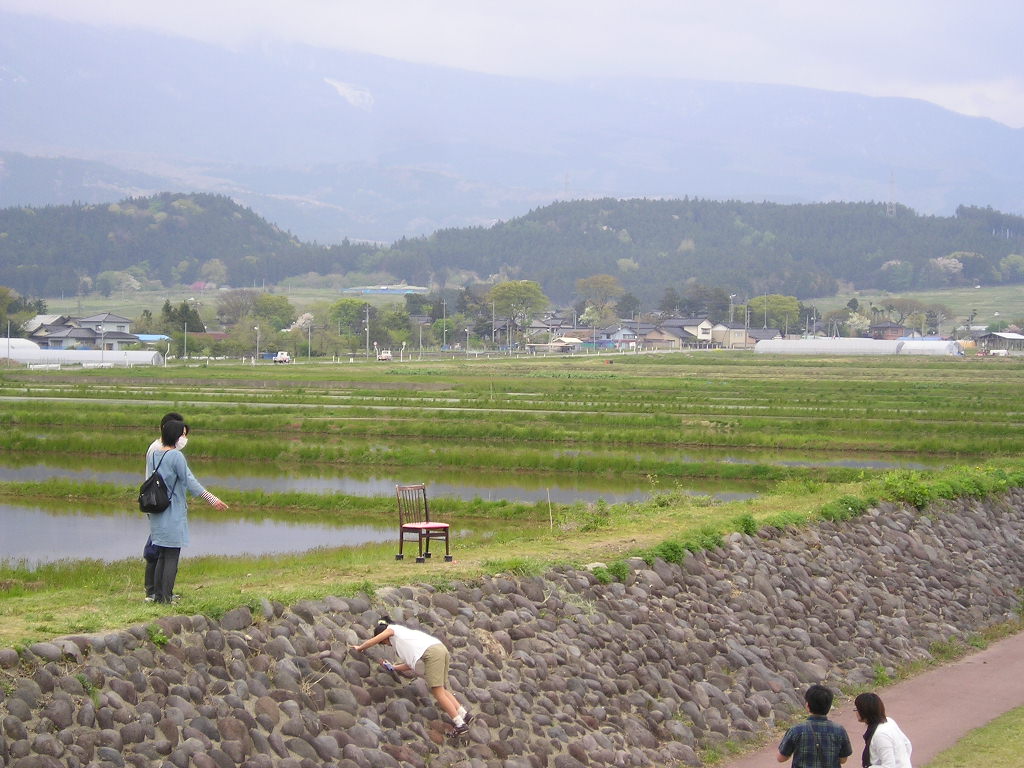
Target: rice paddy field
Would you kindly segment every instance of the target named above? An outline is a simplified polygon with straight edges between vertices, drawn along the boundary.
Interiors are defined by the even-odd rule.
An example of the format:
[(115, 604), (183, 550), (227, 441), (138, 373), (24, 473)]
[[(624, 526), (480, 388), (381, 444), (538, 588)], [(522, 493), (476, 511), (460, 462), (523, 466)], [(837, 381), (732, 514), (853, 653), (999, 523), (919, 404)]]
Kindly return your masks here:
[[(853, 515), (881, 496), (920, 504), (938, 496), (993, 492), (1021, 481), (1024, 412), (1020, 398), (1024, 361), (1014, 358), (784, 358), (718, 351), (694, 353), (431, 361), (239, 365), (231, 363), (157, 368), (38, 371), (10, 369), (0, 374), (0, 454), (57, 468), (70, 460), (138, 470), (164, 412), (181, 411), (193, 429), (187, 453), (196, 476), (220, 462), (300, 476), (314, 466), (320, 474), (370, 468), (420, 481), (453, 472), (557, 482), (559, 478), (600, 477), (604, 484), (649, 482), (651, 494), (630, 503), (434, 497), (435, 514), (463, 525), (454, 563), (395, 563), (393, 543), (328, 548), (277, 555), (185, 558), (178, 578), (184, 611), (217, 613), (265, 597), (286, 601), (419, 581), (443, 584), (493, 571), (531, 572), (555, 563), (617, 562), (631, 555), (678, 556), (688, 548), (714, 545), (723, 532)], [(162, 609), (140, 601), (140, 560), (102, 561), (86, 551), (47, 565), (0, 562), (0, 646), (72, 632), (95, 631), (157, 616)], [(318, 492), (212, 488), (232, 506), (223, 516), (338, 524), (343, 521), (395, 523), (392, 498)], [(97, 470), (96, 477), (0, 481), (0, 504), (31, 504), (62, 514), (132, 509), (138, 483), (112, 482)], [(743, 500), (724, 502), (685, 491), (697, 479), (758, 489)]]

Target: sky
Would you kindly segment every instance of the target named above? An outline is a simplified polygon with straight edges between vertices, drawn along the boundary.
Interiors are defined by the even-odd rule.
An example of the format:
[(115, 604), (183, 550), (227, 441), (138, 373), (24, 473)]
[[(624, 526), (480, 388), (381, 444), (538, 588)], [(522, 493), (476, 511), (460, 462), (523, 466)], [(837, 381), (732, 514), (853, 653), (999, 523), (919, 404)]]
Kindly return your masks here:
[(990, 118), (1015, 128), (1024, 128), (1024, 61), (1019, 34), (1024, 25), (1024, 2), (1009, 0), (703, 0), (173, 0), (0, 0), (0, 9), (101, 26), (144, 29), (233, 48), (289, 42), (359, 52), (486, 73), (556, 79), (614, 75), (667, 77), (734, 82), (784, 84), (868, 95), (919, 98), (963, 114)]

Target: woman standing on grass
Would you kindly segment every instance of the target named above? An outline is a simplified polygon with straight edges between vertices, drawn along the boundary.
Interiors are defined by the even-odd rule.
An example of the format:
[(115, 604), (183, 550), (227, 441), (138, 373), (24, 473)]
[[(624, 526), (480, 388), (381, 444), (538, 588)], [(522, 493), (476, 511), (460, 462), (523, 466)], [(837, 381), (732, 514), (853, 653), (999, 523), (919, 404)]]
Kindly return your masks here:
[(155, 602), (168, 603), (172, 601), (181, 548), (189, 543), (186, 490), (196, 496), (201, 497), (216, 509), (223, 510), (229, 508), (226, 504), (205, 489), (192, 474), (182, 451), (188, 439), (188, 427), (183, 421), (171, 420), (161, 426), (161, 444), (159, 448), (150, 452), (147, 457), (147, 473), (158, 471), (166, 483), (171, 504), (163, 513), (149, 514), (151, 540), (157, 551), (156, 565), (154, 574)]
[(865, 747), (862, 756), (862, 768), (911, 768), (911, 742), (898, 726), (894, 720), (886, 717), (884, 704), (876, 693), (865, 693), (857, 696), (854, 702), (859, 721), (866, 723), (868, 727), (864, 735)]

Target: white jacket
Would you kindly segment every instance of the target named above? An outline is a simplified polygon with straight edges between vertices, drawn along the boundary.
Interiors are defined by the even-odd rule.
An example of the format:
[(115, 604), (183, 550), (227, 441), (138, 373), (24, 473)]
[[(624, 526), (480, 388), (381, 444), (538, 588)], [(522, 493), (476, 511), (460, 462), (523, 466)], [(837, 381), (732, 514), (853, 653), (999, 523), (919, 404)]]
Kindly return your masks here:
[(911, 768), (911, 756), (912, 746), (910, 741), (892, 718), (887, 718), (886, 722), (878, 724), (872, 738), (869, 749), (871, 768)]

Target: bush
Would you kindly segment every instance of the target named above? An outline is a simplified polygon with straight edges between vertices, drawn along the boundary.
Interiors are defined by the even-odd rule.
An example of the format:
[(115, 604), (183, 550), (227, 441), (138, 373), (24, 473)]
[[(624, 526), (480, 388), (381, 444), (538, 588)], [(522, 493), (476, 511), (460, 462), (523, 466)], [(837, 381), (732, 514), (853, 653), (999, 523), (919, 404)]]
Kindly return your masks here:
[(898, 470), (885, 474), (882, 483), (885, 496), (892, 501), (910, 504), (919, 509), (925, 506), (937, 498), (934, 486), (926, 481), (920, 473), (908, 470)]
[(660, 558), (665, 561), (671, 563), (681, 563), (686, 554), (689, 550), (679, 541), (668, 540), (659, 544), (650, 550), (644, 556), (645, 561), (650, 565), (656, 558)]
[(833, 501), (827, 503), (818, 510), (818, 515), (823, 519), (835, 522), (845, 521), (861, 515), (868, 509), (869, 505), (868, 501), (852, 495), (843, 495)]
[(628, 564), (624, 560), (613, 562), (608, 568), (609, 573), (618, 581), (624, 583), (628, 580), (631, 570)]
[(749, 536), (756, 535), (759, 528), (758, 523), (751, 513), (746, 513), (734, 519), (732, 526), (738, 531)]

